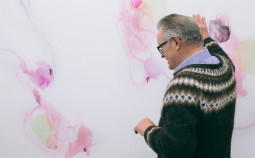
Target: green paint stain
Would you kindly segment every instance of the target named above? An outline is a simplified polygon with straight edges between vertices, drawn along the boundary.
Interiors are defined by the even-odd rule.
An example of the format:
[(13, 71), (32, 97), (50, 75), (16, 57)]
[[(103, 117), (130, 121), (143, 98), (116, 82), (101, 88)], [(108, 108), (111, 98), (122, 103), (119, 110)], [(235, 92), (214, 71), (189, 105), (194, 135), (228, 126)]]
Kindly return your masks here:
[(255, 57), (255, 38), (251, 37), (247, 39), (243, 42), (242, 43), (242, 48), (243, 46), (245, 53), (246, 51), (246, 55), (247, 63), (245, 69), (247, 70), (245, 70), (246, 72), (254, 75), (255, 73), (255, 61), (254, 63)]
[(41, 143), (46, 144), (48, 139), (51, 135), (51, 130), (49, 125), (48, 120), (46, 115), (40, 114), (41, 115), (37, 115), (31, 122), (31, 127), (33, 131), (38, 137), (41, 142)]
[(167, 12), (168, 7), (167, 9), (168, 4), (167, 0), (144, 0), (144, 1), (148, 6), (151, 12), (153, 20), (155, 24), (164, 16), (168, 13)]
[(255, 64), (254, 59), (255, 61), (255, 38), (249, 37), (251, 38), (247, 38), (245, 41), (241, 42), (231, 54), (231, 58), (235, 64), (235, 66), (236, 66), (246, 73), (255, 74)]

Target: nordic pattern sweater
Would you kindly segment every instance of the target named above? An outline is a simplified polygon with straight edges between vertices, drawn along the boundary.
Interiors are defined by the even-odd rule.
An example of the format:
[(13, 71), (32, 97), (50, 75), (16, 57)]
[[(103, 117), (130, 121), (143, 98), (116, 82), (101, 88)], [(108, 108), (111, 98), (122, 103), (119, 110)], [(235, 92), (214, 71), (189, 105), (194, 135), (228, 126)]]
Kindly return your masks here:
[(232, 62), (228, 56), (217, 43), (210, 38), (204, 39), (204, 45), (209, 51), (212, 56), (216, 56), (219, 60), (219, 64), (195, 64), (187, 66), (174, 73), (174, 77), (170, 82), (164, 97), (160, 120), (158, 126), (152, 126), (146, 129), (144, 137), (148, 145), (158, 154), (158, 158), (230, 158), (231, 142), (233, 128), (236, 99), (236, 90), (235, 69)]

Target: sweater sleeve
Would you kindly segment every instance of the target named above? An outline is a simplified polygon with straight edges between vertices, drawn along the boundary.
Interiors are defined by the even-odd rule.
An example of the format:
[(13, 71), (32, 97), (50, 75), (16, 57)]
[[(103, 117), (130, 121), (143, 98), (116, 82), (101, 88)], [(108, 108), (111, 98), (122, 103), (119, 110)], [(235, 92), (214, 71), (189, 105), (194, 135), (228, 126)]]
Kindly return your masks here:
[[(158, 154), (168, 158), (174, 157), (183, 158), (192, 157), (193, 154), (196, 148), (197, 142), (197, 128), (200, 116), (199, 111), (195, 104), (190, 104), (192, 103), (188, 101), (186, 101), (190, 99), (187, 95), (187, 100), (183, 98), (183, 101), (178, 100), (174, 101), (177, 96), (182, 97), (183, 96), (174, 95), (175, 99), (167, 103), (165, 103), (162, 109), (161, 119), (160, 119), (162, 126), (152, 126), (146, 129), (144, 136), (145, 140), (150, 147)], [(194, 99), (193, 102), (194, 103)]]
[(219, 46), (217, 42), (212, 39), (212, 38), (209, 37), (205, 39), (204, 42), (204, 47), (206, 47), (212, 55), (217, 54), (221, 55), (227, 58), (228, 59), (230, 59), (223, 49)]
[(212, 39), (213, 38), (207, 37), (209, 38), (204, 39), (204, 47), (206, 47), (209, 51), (211, 55), (219, 55), (223, 56), (230, 62), (233, 67), (235, 66), (233, 65), (232, 61), (224, 50), (219, 46), (217, 42)]

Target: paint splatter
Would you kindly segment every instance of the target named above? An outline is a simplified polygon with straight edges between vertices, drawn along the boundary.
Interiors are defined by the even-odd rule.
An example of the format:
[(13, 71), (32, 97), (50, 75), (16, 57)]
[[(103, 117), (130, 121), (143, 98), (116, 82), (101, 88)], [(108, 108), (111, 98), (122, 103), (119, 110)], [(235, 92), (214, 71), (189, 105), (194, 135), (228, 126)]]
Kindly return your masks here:
[(33, 82), (42, 89), (43, 89), (49, 86), (49, 85), (53, 80), (53, 72), (51, 66), (46, 63), (41, 61), (42, 62), (38, 62), (35, 64), (39, 67), (35, 70), (27, 70), (25, 62), (22, 62), (21, 64), (21, 68), (24, 73), (28, 75)]
[(132, 1), (132, 5), (134, 8), (138, 8), (141, 4), (143, 1), (144, 0), (134, 0)]
[[(249, 39), (248, 37), (245, 41), (241, 42), (240, 43), (233, 52), (232, 54), (232, 58), (236, 61), (238, 61), (237, 63), (239, 68), (243, 71), (250, 74), (254, 75), (255, 73), (255, 61), (254, 63), (255, 55), (255, 38), (251, 37)], [(242, 54), (238, 52), (246, 52)]]
[[(227, 15), (222, 14), (218, 14), (215, 20), (211, 21), (210, 22), (209, 30), (210, 30), (209, 36), (213, 38), (215, 40), (222, 43), (221, 44), (222, 48), (223, 48), (232, 60), (236, 68), (236, 73), (235, 71), (236, 76), (237, 88), (237, 92), (239, 96), (243, 97), (247, 96), (247, 92), (245, 88), (243, 86), (243, 81), (245, 77), (245, 73), (241, 70), (240, 66), (240, 62), (239, 58), (238, 60), (233, 57), (233, 53), (241, 42), (239, 40), (233, 32), (230, 23), (230, 21)], [(246, 52), (242, 51), (239, 51), (235, 53), (242, 55), (244, 60), (246, 61)]]
[(144, 68), (149, 79), (150, 78), (155, 79), (159, 76), (165, 72), (163, 72), (164, 68), (163, 70), (163, 65), (158, 63), (161, 62), (156, 58), (152, 56), (151, 58), (147, 59), (144, 63)]
[(252, 123), (246, 126), (240, 127), (234, 127), (235, 130), (244, 130), (252, 127), (255, 126), (255, 122), (253, 123)]
[(225, 42), (229, 39), (230, 33), (229, 27), (226, 25), (222, 19), (218, 19), (216, 18), (215, 20), (211, 20), (209, 23), (209, 36), (216, 40), (217, 41), (221, 43), (221, 42)]
[(247, 91), (243, 86), (243, 81), (245, 77), (245, 72), (242, 71), (242, 69), (241, 71), (239, 67), (236, 67), (235, 70), (236, 79), (237, 93), (239, 96), (243, 97), (247, 96)]
[[(56, 151), (59, 153), (63, 153), (65, 156), (67, 158), (71, 157), (85, 150), (87, 155), (90, 155), (90, 149), (92, 145), (92, 136), (93, 138), (92, 131), (88, 128), (83, 125), (85, 124), (72, 125), (59, 113), (57, 111), (52, 105), (42, 98), (38, 91), (34, 88), (33, 93), (34, 97), (38, 105), (32, 109), (27, 112), (24, 119), (24, 129), (26, 134), (31, 141), (45, 152)], [(73, 133), (77, 133), (76, 137), (74, 141), (72, 137)], [(74, 132), (78, 130), (78, 132)]]
[[(161, 75), (165, 75), (165, 71), (161, 61), (155, 58), (154, 54), (158, 54), (160, 57), (160, 54), (151, 48), (156, 46), (156, 36), (155, 25), (150, 9), (145, 1), (139, 0), (121, 0), (121, 9), (119, 23), (119, 31), (121, 40), (129, 61), (130, 74), (132, 82), (137, 85), (142, 85), (147, 82), (152, 78), (155, 79)], [(136, 67), (133, 68), (132, 65), (134, 63), (143, 65), (141, 70), (136, 73), (135, 72)], [(136, 78), (137, 75), (140, 75), (139, 79)], [(165, 9), (165, 6), (161, 7)]]
[[(39, 139), (41, 143), (49, 145), (48, 144), (49, 140), (51, 136), (52, 135), (50, 126), (47, 124), (51, 124), (52, 126), (52, 122), (48, 119), (46, 115), (41, 114), (37, 114), (39, 115), (35, 116), (33, 120), (31, 120), (31, 127), (33, 131), (37, 136)], [(57, 148), (57, 146), (54, 147)]]
[(48, 63), (41, 61), (34, 64), (37, 65), (37, 69), (35, 70), (28, 70), (26, 65), (27, 65), (23, 59), (15, 52), (9, 49), (6, 49), (0, 48), (0, 52), (1, 51), (5, 52), (10, 53), (19, 59), (20, 63), (20, 67), (23, 73), (24, 73), (29, 76), (29, 77), (38, 88), (39, 86), (42, 90), (43, 89), (47, 87), (54, 81), (54, 77), (52, 68)]
[(144, 0), (144, 3), (146, 3), (148, 7), (149, 8), (150, 8), (151, 15), (154, 23), (154, 25), (164, 16), (169, 13), (167, 12), (169, 11), (167, 6), (169, 6), (169, 1), (167, 0)]
[(69, 143), (68, 152), (66, 153), (66, 157), (70, 157), (75, 155), (78, 154), (78, 153), (83, 151), (87, 153), (88, 156), (90, 153), (90, 148), (92, 145), (92, 138), (93, 136), (91, 130), (86, 127), (83, 124), (79, 129), (77, 138), (75, 142), (71, 143)]

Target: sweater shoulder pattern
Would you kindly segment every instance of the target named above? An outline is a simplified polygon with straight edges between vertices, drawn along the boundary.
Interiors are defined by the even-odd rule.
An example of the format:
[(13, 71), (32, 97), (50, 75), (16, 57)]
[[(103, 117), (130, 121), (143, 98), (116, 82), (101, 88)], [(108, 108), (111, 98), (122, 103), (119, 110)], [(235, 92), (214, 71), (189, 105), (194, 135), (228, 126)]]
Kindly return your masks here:
[[(167, 89), (165, 96), (163, 100), (164, 106), (175, 104), (179, 105), (186, 104), (195, 106), (199, 106), (202, 112), (206, 113), (220, 110), (230, 103), (236, 100), (235, 82), (234, 67), (230, 59), (224, 56), (216, 53), (214, 55), (220, 60), (220, 64), (195, 64), (187, 66), (175, 73), (173, 78), (170, 82)], [(213, 41), (205, 46), (207, 47), (213, 47), (218, 44)]]

